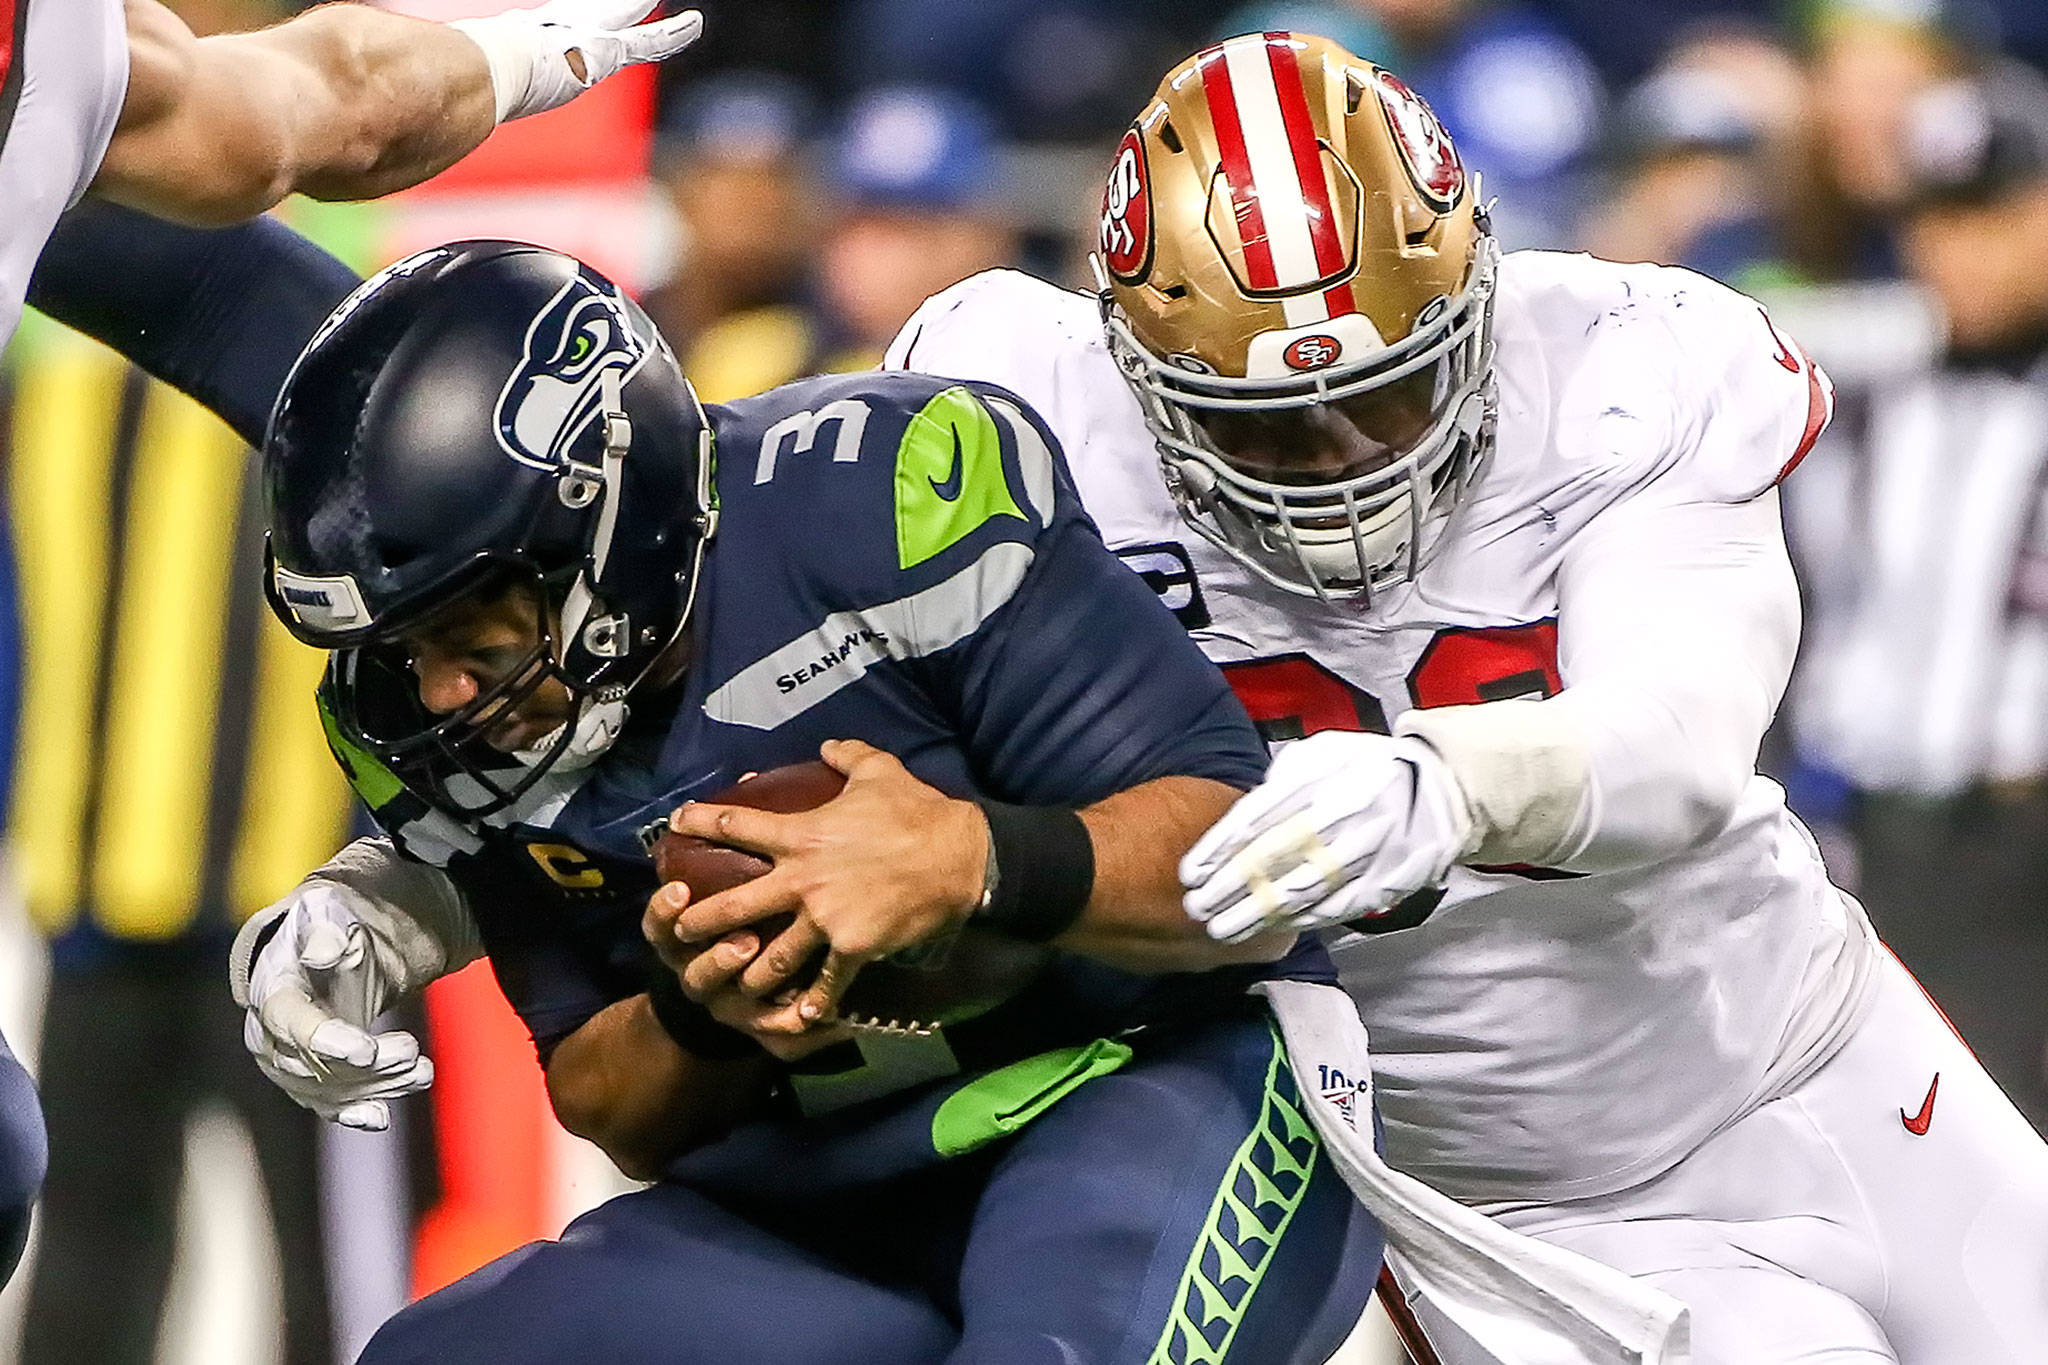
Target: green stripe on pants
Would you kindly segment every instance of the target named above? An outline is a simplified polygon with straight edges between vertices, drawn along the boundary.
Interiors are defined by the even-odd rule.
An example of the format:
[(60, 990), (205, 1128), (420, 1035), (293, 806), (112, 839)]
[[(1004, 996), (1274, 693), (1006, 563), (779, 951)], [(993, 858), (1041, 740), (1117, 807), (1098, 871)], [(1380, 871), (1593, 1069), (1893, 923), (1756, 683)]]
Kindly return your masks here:
[(1302, 1201), (1321, 1150), (1321, 1142), (1300, 1104), (1281, 1041), (1275, 1034), (1259, 1121), (1237, 1150), (1214, 1197), (1203, 1231), (1189, 1254), (1166, 1327), (1148, 1359), (1148, 1365), (1219, 1365), (1227, 1360), (1230, 1347), (1279, 1244)]

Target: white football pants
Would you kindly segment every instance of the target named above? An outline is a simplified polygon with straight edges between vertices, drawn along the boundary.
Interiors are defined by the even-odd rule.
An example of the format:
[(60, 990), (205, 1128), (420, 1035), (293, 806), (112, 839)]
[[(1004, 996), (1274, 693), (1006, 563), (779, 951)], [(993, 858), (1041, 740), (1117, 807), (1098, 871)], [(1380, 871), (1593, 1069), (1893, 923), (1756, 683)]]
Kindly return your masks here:
[[(2002, 1094), (1900, 964), (1885, 954), (1868, 1012), (1836, 1055), (1806, 1081), (1732, 1124), (1663, 1175), (1618, 1194), (1508, 1212), (1500, 1220), (1519, 1231), (1624, 1270), (1691, 1306), (1695, 1365), (2040, 1365), (2048, 1360), (2048, 1146)], [(1420, 1304), (1448, 1365), (1471, 1359)]]

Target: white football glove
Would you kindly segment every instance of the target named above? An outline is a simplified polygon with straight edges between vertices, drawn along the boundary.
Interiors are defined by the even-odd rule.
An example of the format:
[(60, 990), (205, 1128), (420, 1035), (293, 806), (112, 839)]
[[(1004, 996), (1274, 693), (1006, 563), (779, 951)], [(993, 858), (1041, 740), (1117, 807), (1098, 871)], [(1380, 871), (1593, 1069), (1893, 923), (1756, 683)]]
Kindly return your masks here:
[(235, 946), (235, 961), (240, 964), (266, 924), (276, 921), (276, 929), (243, 971), (230, 973), (235, 1000), (245, 1008), (244, 1041), (262, 1072), (299, 1104), (326, 1119), (359, 1129), (381, 1131), (390, 1125), (389, 1099), (429, 1088), (434, 1068), (411, 1034), (398, 1030), (372, 1034), (369, 1027), (405, 990), (409, 972), (392, 947), (373, 933), (367, 921), (377, 917), (367, 897), (347, 885), (311, 879), (244, 926)]
[[(451, 23), (482, 47), (490, 66), (500, 123), (557, 108), (627, 66), (663, 61), (688, 47), (703, 31), (702, 13), (694, 9), (648, 23), (637, 23), (653, 8), (654, 0), (551, 0), (537, 7)], [(579, 76), (569, 57), (578, 54), (583, 74)]]
[(1443, 884), (1453, 864), (1471, 851), (1475, 830), (1462, 789), (1441, 757), (1417, 738), (1330, 731), (1290, 743), (1277, 754), (1265, 782), (1238, 801), (1180, 862), (1185, 908), (1217, 940), (1235, 943), (1267, 930), (1319, 927), (1384, 913), (1412, 893)]

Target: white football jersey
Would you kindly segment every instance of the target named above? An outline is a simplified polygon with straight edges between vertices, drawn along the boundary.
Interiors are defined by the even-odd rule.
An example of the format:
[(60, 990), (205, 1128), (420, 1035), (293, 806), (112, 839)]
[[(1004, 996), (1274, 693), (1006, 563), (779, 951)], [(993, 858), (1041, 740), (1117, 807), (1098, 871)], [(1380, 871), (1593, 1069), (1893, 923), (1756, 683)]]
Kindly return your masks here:
[(84, 195), (97, 173), (124, 104), (128, 79), (128, 51), (124, 13), (120, 0), (16, 0), (0, 10), (13, 24), (13, 32), (0, 33), (0, 347), (13, 335), (34, 264), (62, 212)]
[[(1332, 728), (1384, 731), (1405, 709), (1553, 694), (1571, 684), (1573, 632), (1598, 624), (1560, 619), (1557, 574), (1562, 554), (1592, 519), (1627, 499), (1738, 503), (1764, 496), (1810, 446), (1829, 412), (1826, 382), (1750, 300), (1692, 273), (1532, 251), (1504, 259), (1496, 307), (1500, 401), (1498, 438), (1422, 575), (1366, 608), (1297, 597), (1269, 587), (1183, 524), (1162, 482), (1152, 436), (1104, 344), (1097, 301), (1014, 272), (987, 272), (930, 299), (896, 339), (888, 365), (1004, 384), (1035, 406), (1061, 440), (1082, 494), (1111, 548), (1158, 589), (1274, 741)], [(1825, 1059), (1861, 1005), (1873, 947), (1859, 907), (1829, 884), (1814, 845), (1771, 781), (1752, 775), (1729, 824), (1707, 842), (1644, 866), (1583, 876), (1546, 869), (1455, 869), (1444, 897), (1394, 912), (1375, 934), (1342, 933), (1330, 946), (1369, 1027), (1390, 1161), (1467, 1202), (1547, 1201), (1616, 1191), (1671, 1166), (1710, 1134)]]

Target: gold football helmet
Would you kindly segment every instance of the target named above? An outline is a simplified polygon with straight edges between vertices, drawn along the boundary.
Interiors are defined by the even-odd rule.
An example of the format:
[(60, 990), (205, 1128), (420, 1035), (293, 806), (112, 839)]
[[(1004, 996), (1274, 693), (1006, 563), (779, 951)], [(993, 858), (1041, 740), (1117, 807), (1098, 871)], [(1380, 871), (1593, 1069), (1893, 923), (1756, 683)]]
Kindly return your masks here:
[(1397, 77), (1314, 35), (1270, 33), (1228, 39), (1173, 68), (1120, 144), (1103, 199), (1097, 267), (1111, 351), (1136, 391), (1160, 448), (1165, 479), (1188, 523), (1277, 587), (1321, 598), (1366, 596), (1417, 574), (1491, 438), (1493, 415), (1491, 308), (1499, 254), (1471, 178), (1434, 112)]

